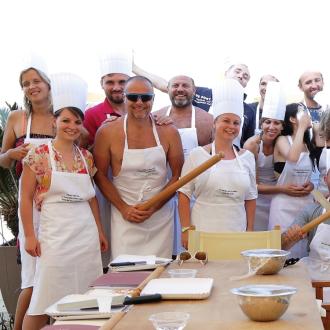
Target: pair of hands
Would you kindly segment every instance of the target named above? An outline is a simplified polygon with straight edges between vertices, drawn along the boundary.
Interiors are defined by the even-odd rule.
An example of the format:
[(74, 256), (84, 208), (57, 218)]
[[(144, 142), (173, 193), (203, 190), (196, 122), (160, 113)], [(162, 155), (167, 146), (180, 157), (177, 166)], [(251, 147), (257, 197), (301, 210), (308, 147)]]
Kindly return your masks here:
[[(25, 251), (33, 257), (40, 257), (41, 255), (41, 248), (39, 240), (34, 236), (32, 237), (26, 237), (25, 244)], [(100, 248), (101, 252), (104, 252), (108, 250), (109, 245), (107, 240), (103, 232), (99, 232), (99, 238)]]
[(128, 221), (130, 222), (137, 223), (141, 223), (151, 217), (151, 216), (156, 210), (155, 208), (151, 208), (147, 210), (139, 210), (137, 205), (131, 206), (133, 205), (128, 205), (126, 204), (123, 208), (121, 212), (123, 218)]
[(313, 183), (309, 182), (308, 182), (303, 185), (291, 185), (293, 184), (285, 185), (283, 187), (283, 192), (288, 195), (291, 196), (296, 197), (300, 197), (305, 196), (311, 193), (311, 192), (314, 188), (314, 187)]
[(289, 249), (297, 242), (306, 237), (306, 235), (302, 230), (302, 228), (298, 225), (294, 225), (287, 230), (287, 231), (282, 234), (282, 249), (288, 250)]

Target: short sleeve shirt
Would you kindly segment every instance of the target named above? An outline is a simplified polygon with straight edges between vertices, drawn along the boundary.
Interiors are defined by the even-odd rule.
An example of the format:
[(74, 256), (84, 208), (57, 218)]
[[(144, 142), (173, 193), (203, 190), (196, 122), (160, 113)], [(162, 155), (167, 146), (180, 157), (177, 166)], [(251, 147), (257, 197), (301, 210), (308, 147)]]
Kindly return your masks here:
[[(23, 164), (29, 166), (36, 176), (37, 184), (36, 190), (34, 198), (36, 205), (39, 210), (41, 209), (41, 205), (45, 195), (48, 191), (50, 187), (52, 170), (51, 165), (48, 145), (44, 144), (30, 150), (27, 155), (23, 160)], [(80, 150), (86, 162), (88, 168), (87, 170), (78, 150), (76, 148), (74, 155), (74, 163), (71, 172), (67, 169), (63, 160), (62, 154), (53, 147), (52, 147), (54, 152), (56, 171), (86, 174), (88, 173), (92, 176), (94, 176), (97, 170), (95, 166), (92, 154), (85, 149), (81, 148)]]

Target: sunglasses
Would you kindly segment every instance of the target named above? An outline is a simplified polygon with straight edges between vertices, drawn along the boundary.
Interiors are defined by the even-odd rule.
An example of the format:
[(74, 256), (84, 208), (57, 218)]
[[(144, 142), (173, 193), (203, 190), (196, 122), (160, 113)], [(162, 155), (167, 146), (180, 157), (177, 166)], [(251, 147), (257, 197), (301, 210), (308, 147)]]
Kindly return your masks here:
[(139, 98), (142, 102), (146, 102), (150, 101), (154, 98), (154, 94), (152, 93), (141, 94), (137, 93), (127, 93), (129, 94), (125, 94), (126, 98), (130, 101), (135, 102), (137, 102)]
[(192, 254), (188, 251), (183, 251), (185, 252), (182, 252), (176, 257), (180, 267), (186, 260), (186, 262), (189, 261), (193, 262), (197, 261), (204, 265), (207, 263), (208, 259), (207, 253), (203, 251), (198, 251), (194, 253), (196, 254)]

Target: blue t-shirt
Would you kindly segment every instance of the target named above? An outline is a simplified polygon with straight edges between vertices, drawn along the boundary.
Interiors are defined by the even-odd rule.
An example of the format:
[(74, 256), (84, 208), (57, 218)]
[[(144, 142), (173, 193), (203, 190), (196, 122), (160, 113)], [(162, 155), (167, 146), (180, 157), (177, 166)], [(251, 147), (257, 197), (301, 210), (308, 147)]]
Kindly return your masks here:
[(212, 104), (212, 89), (205, 87), (196, 87), (196, 91), (192, 102), (193, 105), (202, 109), (208, 112)]

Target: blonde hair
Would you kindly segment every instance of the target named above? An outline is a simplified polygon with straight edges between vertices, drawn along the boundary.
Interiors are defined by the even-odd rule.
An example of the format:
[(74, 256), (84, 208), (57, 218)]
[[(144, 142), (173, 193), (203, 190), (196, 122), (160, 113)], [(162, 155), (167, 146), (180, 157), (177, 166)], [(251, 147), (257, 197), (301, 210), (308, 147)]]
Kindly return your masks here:
[[(51, 89), (51, 85), (50, 80), (46, 74), (42, 71), (33, 67), (30, 67), (20, 72), (19, 81), (21, 88), (23, 88), (23, 83), (22, 79), (23, 75), (29, 71), (30, 70), (34, 70), (40, 77), (42, 81), (48, 85), (50, 91)], [(32, 110), (32, 105), (30, 101), (26, 95), (24, 95), (23, 99), (23, 103), (25, 111), (27, 112), (27, 116), (29, 116), (31, 114)], [(51, 103), (51, 95), (49, 92), (50, 110), (52, 110)]]
[(330, 109), (328, 106), (327, 109), (322, 113), (320, 121), (320, 132), (325, 140), (328, 141), (330, 140)]

